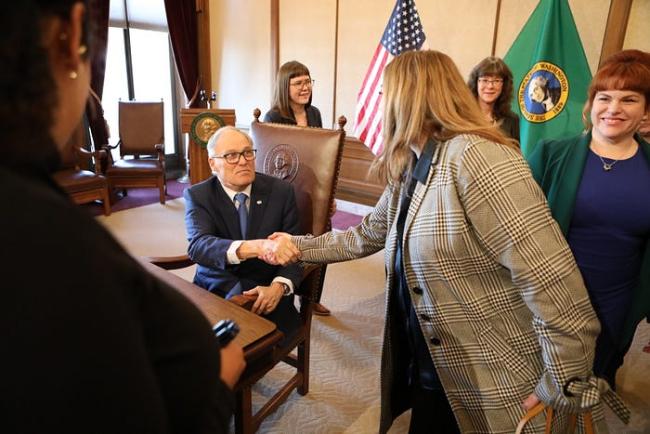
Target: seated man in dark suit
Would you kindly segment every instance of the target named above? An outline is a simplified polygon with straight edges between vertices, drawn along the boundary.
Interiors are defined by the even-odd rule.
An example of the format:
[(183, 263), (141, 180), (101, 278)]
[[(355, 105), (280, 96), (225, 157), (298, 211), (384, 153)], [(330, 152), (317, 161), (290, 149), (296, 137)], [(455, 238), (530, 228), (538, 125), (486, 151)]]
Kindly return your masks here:
[(299, 227), (295, 193), (291, 185), (279, 179), (255, 172), (255, 153), (252, 140), (248, 135), (233, 127), (223, 127), (210, 138), (207, 145), (209, 164), (215, 176), (184, 191), (186, 205), (185, 220), (189, 243), (188, 254), (198, 265), (193, 283), (227, 299), (237, 295), (258, 295), (252, 310), (274, 322), (288, 339), (299, 326), (298, 314), (294, 305), (293, 290), (301, 283), (302, 271), (298, 264), (286, 266), (272, 266), (258, 259), (271, 252), (282, 257), (284, 249), (293, 250), (292, 246), (265, 238), (277, 231), (296, 233)]

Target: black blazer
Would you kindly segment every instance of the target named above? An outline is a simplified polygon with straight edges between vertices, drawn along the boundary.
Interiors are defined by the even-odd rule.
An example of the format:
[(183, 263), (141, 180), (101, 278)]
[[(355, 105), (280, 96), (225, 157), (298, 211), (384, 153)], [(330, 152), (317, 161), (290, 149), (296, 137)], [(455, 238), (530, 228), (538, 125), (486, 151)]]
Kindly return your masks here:
[(233, 394), (219, 378), (220, 362), (219, 347), (209, 324), (199, 310), (177, 291), (146, 272), (95, 219), (73, 203), (42, 168), (47, 164), (35, 160), (14, 170), (0, 162), (0, 194), (7, 204), (0, 215), (0, 236), (5, 253), (2, 257), (3, 298), (0, 307), (3, 351), (0, 408), (4, 408), (2, 422), (3, 432), (86, 432), (90, 430), (100, 433), (152, 432), (186, 433), (227, 432), (234, 403)]
[[(282, 116), (280, 112), (276, 109), (272, 109), (266, 113), (263, 119), (264, 122), (268, 122), (275, 123), (296, 125), (296, 121), (292, 112), (292, 117), (286, 117)], [(322, 122), (321, 115), (318, 109), (312, 105), (306, 107), (307, 121), (309, 127), (315, 127), (322, 128)]]

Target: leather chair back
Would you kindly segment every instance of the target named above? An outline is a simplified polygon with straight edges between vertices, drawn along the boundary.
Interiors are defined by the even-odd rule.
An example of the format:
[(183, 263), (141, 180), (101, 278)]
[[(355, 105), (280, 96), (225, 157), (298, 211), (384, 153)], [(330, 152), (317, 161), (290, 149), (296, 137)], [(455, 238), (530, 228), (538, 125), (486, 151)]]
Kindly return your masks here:
[(257, 152), (256, 171), (284, 179), (293, 185), (299, 210), (299, 217), (302, 233), (310, 233), (316, 236), (330, 230), (330, 215), (333, 205), (341, 159), (345, 134), (343, 128), (345, 118), (339, 121), (340, 130), (332, 130), (317, 128), (308, 128), (289, 125), (259, 122), (259, 115), (251, 126), (251, 133)]
[(152, 155), (156, 154), (155, 145), (164, 143), (164, 115), (163, 102), (149, 102), (119, 101), (119, 121), (120, 155)]

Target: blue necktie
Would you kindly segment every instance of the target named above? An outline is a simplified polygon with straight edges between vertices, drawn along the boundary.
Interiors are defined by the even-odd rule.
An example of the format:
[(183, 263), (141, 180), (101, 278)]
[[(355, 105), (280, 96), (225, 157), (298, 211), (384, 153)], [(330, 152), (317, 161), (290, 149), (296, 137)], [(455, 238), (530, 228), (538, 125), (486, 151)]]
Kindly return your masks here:
[(239, 192), (234, 197), (235, 201), (239, 204), (238, 208), (238, 212), (239, 222), (242, 238), (242, 239), (246, 239), (248, 213), (246, 205), (246, 201), (249, 197), (244, 193)]

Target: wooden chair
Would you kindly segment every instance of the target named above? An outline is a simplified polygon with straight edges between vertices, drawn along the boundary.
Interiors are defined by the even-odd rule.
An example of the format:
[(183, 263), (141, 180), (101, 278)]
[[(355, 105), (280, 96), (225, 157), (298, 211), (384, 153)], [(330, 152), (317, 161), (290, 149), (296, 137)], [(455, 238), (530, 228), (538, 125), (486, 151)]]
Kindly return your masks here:
[[(84, 123), (82, 122), (74, 133), (61, 156), (62, 160), (61, 168), (52, 175), (54, 179), (60, 187), (64, 189), (75, 203), (82, 204), (102, 200), (105, 215), (110, 215), (111, 211), (108, 184), (107, 180), (101, 173), (102, 168), (107, 160), (107, 153), (103, 150), (91, 152), (83, 148), (84, 138)], [(94, 161), (95, 172), (86, 169), (90, 161)]]
[[(114, 146), (106, 146), (109, 157), (109, 163), (106, 173), (112, 194), (115, 189), (123, 189), (126, 195), (126, 187), (150, 187), (159, 189), (160, 203), (164, 205), (166, 190), (164, 140), (164, 119), (163, 102), (130, 102), (119, 101), (119, 142)], [(112, 158), (110, 150), (119, 147), (120, 159), (116, 161)], [(125, 159), (126, 155), (134, 158)]]
[[(339, 130), (329, 130), (259, 122), (260, 111), (256, 109), (254, 113), (255, 119), (251, 126), (251, 134), (257, 151), (256, 170), (265, 173), (282, 178), (291, 183), (295, 188), (301, 231), (318, 235), (330, 230), (330, 212), (333, 205), (345, 134), (343, 127), (346, 122), (344, 117), (339, 118)], [(322, 291), (326, 265), (306, 265), (304, 269), (304, 279), (296, 290), (300, 303), (300, 328), (291, 342), (275, 348), (271, 357), (262, 358), (247, 366), (245, 374), (236, 387), (235, 427), (238, 434), (250, 434), (256, 432), (263, 420), (283, 403), (295, 388), (301, 396), (309, 392), (309, 364), (311, 323), (313, 302), (319, 299)], [(254, 414), (252, 406), (252, 386), (281, 361), (297, 369), (292, 377)], [(172, 269), (190, 266), (193, 262), (185, 255), (176, 257), (160, 258), (148, 258), (153, 263), (167, 269)], [(251, 304), (244, 301), (240, 305), (247, 307)]]

